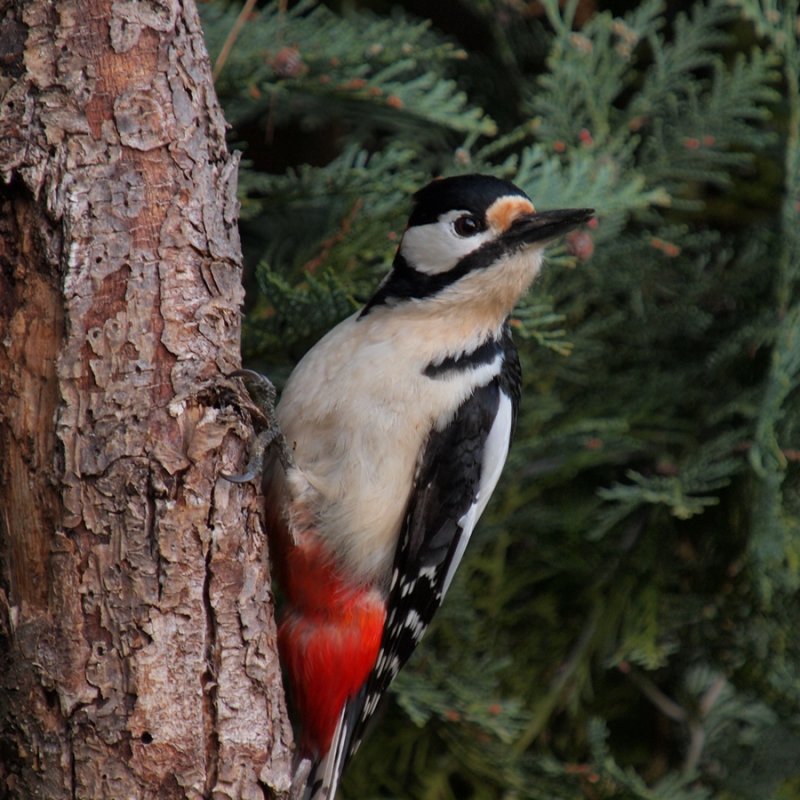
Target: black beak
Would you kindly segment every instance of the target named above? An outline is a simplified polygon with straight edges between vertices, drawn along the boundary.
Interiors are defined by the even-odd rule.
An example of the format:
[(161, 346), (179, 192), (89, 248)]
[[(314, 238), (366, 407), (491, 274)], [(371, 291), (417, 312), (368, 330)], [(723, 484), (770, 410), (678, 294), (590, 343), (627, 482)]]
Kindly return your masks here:
[(556, 238), (566, 233), (591, 219), (594, 214), (594, 209), (562, 209), (535, 213), (523, 216), (515, 220), (503, 235), (502, 240), (512, 247), (521, 246), (538, 242), (546, 242)]

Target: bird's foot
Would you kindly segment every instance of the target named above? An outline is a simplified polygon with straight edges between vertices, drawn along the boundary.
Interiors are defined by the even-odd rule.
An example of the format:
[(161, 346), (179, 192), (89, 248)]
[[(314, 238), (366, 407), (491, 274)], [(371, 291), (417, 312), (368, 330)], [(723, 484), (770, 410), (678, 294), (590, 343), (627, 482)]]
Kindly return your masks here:
[(222, 473), (222, 477), (233, 483), (247, 483), (262, 474), (267, 451), (273, 446), (277, 448), (278, 458), (285, 470), (294, 465), (291, 451), (277, 421), (275, 410), (277, 391), (271, 381), (260, 373), (247, 369), (241, 369), (231, 373), (229, 377), (237, 377), (242, 380), (250, 400), (249, 409), (264, 422), (265, 428), (251, 440), (249, 461), (243, 472), (231, 474)]

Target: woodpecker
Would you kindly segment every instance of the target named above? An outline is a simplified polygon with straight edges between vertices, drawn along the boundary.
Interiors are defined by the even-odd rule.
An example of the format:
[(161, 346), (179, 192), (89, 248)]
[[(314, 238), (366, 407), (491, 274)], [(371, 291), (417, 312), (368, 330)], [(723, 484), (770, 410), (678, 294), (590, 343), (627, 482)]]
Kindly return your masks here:
[(448, 590), (471, 535), (499, 479), (509, 449), (520, 397), (521, 371), (507, 318), (540, 270), (546, 244), (592, 217), (590, 208), (536, 212), (528, 196), (511, 182), (482, 174), (436, 179), (413, 195), (413, 208), (390, 271), (364, 307), (333, 329), (306, 354), (289, 377), (275, 414), (291, 457), (272, 456), (263, 474), (272, 555), (286, 604), (279, 627), (279, 651), (289, 681), (302, 756), (310, 762), (304, 800), (333, 800), (344, 767), (358, 746), (382, 695), (413, 652)]

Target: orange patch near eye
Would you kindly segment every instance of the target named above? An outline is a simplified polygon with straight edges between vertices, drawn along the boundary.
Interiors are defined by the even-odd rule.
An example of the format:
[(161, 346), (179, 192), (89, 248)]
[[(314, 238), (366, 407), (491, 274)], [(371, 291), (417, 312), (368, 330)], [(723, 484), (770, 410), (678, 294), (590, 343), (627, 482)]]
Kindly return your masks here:
[(499, 232), (505, 232), (516, 219), (523, 215), (530, 214), (535, 212), (533, 204), (525, 198), (516, 196), (498, 198), (487, 210), (486, 216), (487, 224)]

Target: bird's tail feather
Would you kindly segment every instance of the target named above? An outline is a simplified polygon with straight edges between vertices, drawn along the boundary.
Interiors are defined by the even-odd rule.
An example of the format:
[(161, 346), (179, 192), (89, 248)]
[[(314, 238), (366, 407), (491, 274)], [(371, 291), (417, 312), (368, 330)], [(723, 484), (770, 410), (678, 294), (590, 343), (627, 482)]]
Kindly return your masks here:
[(343, 708), (338, 720), (331, 746), (326, 755), (314, 763), (308, 776), (305, 792), (302, 796), (302, 800), (334, 800), (340, 779), (346, 762), (351, 734), (348, 726), (352, 723), (347, 712), (347, 703)]

